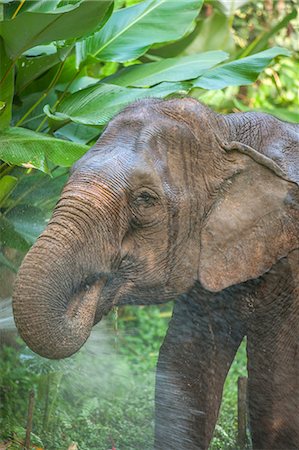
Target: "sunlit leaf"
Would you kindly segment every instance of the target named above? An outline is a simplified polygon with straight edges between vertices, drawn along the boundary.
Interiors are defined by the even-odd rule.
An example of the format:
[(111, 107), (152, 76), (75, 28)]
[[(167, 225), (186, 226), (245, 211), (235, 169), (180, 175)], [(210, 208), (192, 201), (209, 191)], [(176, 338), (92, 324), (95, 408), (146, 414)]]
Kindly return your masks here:
[(81, 90), (87, 88), (85, 87), (91, 86), (99, 82), (99, 79), (97, 78), (92, 77), (88, 76), (81, 76), (83, 77), (76, 78), (71, 84), (66, 82), (67, 83), (60, 83), (56, 85), (56, 89), (64, 91), (66, 88), (68, 92), (73, 93)]
[(87, 60), (89, 57), (103, 61), (117, 61), (122, 62), (135, 59), (146, 52), (152, 44), (170, 41), (178, 39), (183, 36), (189, 30), (193, 20), (196, 18), (203, 4), (203, 0), (146, 0), (137, 5), (114, 12), (103, 28), (95, 33), (91, 36), (76, 44), (77, 50), (77, 59), (78, 65)]
[(286, 49), (279, 47), (275, 47), (251, 56), (230, 62), (222, 65), (210, 70), (204, 75), (193, 82), (193, 87), (200, 87), (206, 89), (221, 89), (228, 86), (238, 86), (250, 84), (256, 80), (258, 76), (269, 64), (274, 57), (281, 55), (289, 56), (290, 52)]
[(72, 142), (66, 141), (51, 137), (45, 134), (37, 133), (27, 129), (15, 127), (3, 131), (0, 135), (0, 159), (11, 164), (30, 166), (48, 173), (48, 166), (47, 161), (51, 161), (55, 164), (62, 166), (69, 167), (87, 151), (88, 147)]
[(61, 102), (56, 112), (52, 113), (49, 107), (45, 107), (46, 114), (54, 121), (63, 123), (68, 120), (78, 123), (93, 125), (104, 125), (117, 113), (127, 105), (132, 102), (138, 99), (153, 97), (163, 97), (178, 92), (186, 91), (189, 88), (183, 83), (162, 83), (150, 89), (127, 88), (109, 84), (99, 83), (98, 85), (87, 88), (70, 96)]
[(164, 81), (167, 82), (174, 82), (192, 79), (206, 72), (207, 70), (228, 58), (228, 54), (221, 51), (213, 51), (177, 58), (170, 58), (162, 60), (158, 62), (132, 66), (117, 73), (116, 75), (109, 78), (109, 83), (116, 84), (122, 86), (134, 86), (138, 87), (154, 85)]

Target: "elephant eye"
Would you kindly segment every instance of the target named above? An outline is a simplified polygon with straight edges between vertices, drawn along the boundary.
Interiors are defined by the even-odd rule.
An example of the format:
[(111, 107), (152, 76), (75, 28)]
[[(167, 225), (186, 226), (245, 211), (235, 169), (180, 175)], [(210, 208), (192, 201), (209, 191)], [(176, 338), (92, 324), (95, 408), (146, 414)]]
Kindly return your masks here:
[(146, 191), (142, 191), (136, 196), (134, 201), (135, 205), (143, 207), (149, 207), (154, 206), (157, 202), (157, 197), (150, 193)]

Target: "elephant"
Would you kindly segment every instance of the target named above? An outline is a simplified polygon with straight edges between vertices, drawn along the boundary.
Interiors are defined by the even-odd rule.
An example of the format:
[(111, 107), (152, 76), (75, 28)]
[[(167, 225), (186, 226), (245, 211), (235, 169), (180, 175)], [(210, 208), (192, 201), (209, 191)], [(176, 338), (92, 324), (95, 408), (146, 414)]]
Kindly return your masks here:
[(255, 112), (219, 114), (190, 96), (167, 99), (145, 99), (129, 105), (112, 119), (97, 142), (71, 169), (70, 176), (46, 228), (26, 256), (19, 271), (13, 294), (14, 317), (19, 333), (32, 350), (47, 358), (64, 358), (78, 351), (87, 339), (93, 326), (116, 305), (146, 305), (174, 301), (173, 313), (165, 339), (161, 347), (157, 366), (155, 404), (155, 450), (208, 450), (218, 416), (225, 379), (241, 341), (246, 335), (248, 368), (248, 404), (253, 448), (257, 450), (293, 450), (299, 447), (299, 125), (282, 121), (268, 114)]

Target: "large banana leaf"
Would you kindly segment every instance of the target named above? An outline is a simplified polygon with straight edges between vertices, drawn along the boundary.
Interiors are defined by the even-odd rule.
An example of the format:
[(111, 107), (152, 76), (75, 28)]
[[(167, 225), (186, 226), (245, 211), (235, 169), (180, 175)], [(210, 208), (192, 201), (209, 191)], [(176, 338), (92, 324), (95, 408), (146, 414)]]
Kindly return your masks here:
[(258, 76), (269, 64), (274, 57), (281, 55), (289, 56), (291, 54), (287, 49), (279, 47), (275, 47), (248, 57), (233, 61), (212, 69), (192, 83), (194, 87), (200, 87), (204, 89), (221, 89), (228, 86), (238, 86), (250, 84), (256, 80)]
[(123, 62), (137, 58), (146, 52), (152, 44), (175, 40), (185, 35), (190, 29), (192, 22), (198, 14), (203, 4), (203, 0), (146, 0), (137, 5), (114, 12), (103, 28), (95, 33), (91, 36), (76, 44), (77, 50), (77, 64), (79, 65), (90, 57), (103, 61), (114, 61)]
[(228, 54), (221, 51), (213, 51), (209, 52), (198, 54), (177, 58), (170, 58), (162, 60), (158, 62), (132, 66), (117, 73), (116, 75), (109, 78), (109, 83), (116, 84), (122, 86), (133, 86), (137, 87), (152, 86), (164, 81), (169, 82), (174, 82), (187, 80), (195, 78), (201, 75), (211, 68), (228, 58)]
[(72, 122), (93, 125), (104, 125), (118, 112), (130, 103), (138, 99), (153, 97), (163, 97), (178, 92), (184, 91), (187, 86), (183, 83), (162, 83), (150, 89), (127, 88), (109, 84), (99, 83), (98, 85), (86, 88), (79, 92), (73, 94), (61, 102), (56, 111), (52, 113), (47, 105), (45, 111), (55, 128), (55, 123), (59, 124), (59, 122), (64, 123), (71, 120)]
[(1, 144), (0, 151), (0, 159), (10, 164), (23, 165), (26, 167), (33, 167), (45, 172), (49, 172), (47, 161), (51, 161), (55, 164), (66, 167), (70, 166), (86, 152), (88, 148), (87, 146), (51, 137), (45, 134), (37, 133), (27, 129), (15, 127), (7, 129), (0, 133), (0, 140)]
[[(44, 43), (48, 43), (55, 40), (61, 40), (80, 37), (91, 31), (96, 27), (100, 26), (101, 21), (106, 20), (107, 16), (111, 10), (112, 0), (100, 0), (94, 1), (85, 0), (74, 5), (69, 4), (61, 8), (53, 9), (48, 7), (51, 2), (40, 3), (40, 7), (37, 11), (33, 10), (19, 13), (14, 19), (5, 20), (0, 23), (0, 34), (3, 38), (5, 43), (6, 49), (11, 58), (15, 58), (31, 47)], [(47, 6), (46, 10), (42, 9)]]

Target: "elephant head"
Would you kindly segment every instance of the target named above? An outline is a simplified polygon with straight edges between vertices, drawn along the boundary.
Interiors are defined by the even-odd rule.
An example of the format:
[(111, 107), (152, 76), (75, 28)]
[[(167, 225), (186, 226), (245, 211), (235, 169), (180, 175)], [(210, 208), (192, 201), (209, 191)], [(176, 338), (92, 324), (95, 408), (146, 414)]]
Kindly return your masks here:
[(278, 142), (296, 142), (297, 126), (286, 124), (266, 115), (242, 114), (218, 115), (192, 98), (166, 100), (146, 100), (129, 106), (111, 121), (97, 143), (75, 164), (48, 226), (27, 255), (20, 269), (15, 287), (13, 305), (15, 321), (21, 336), (34, 351), (48, 358), (64, 358), (76, 352), (89, 336), (91, 329), (113, 306), (124, 304), (149, 304), (169, 301), (187, 292), (198, 280), (205, 289), (214, 292), (259, 276), (269, 270), (275, 262), (299, 247), (298, 153), (293, 152), (289, 160), (286, 153), (271, 153)]

